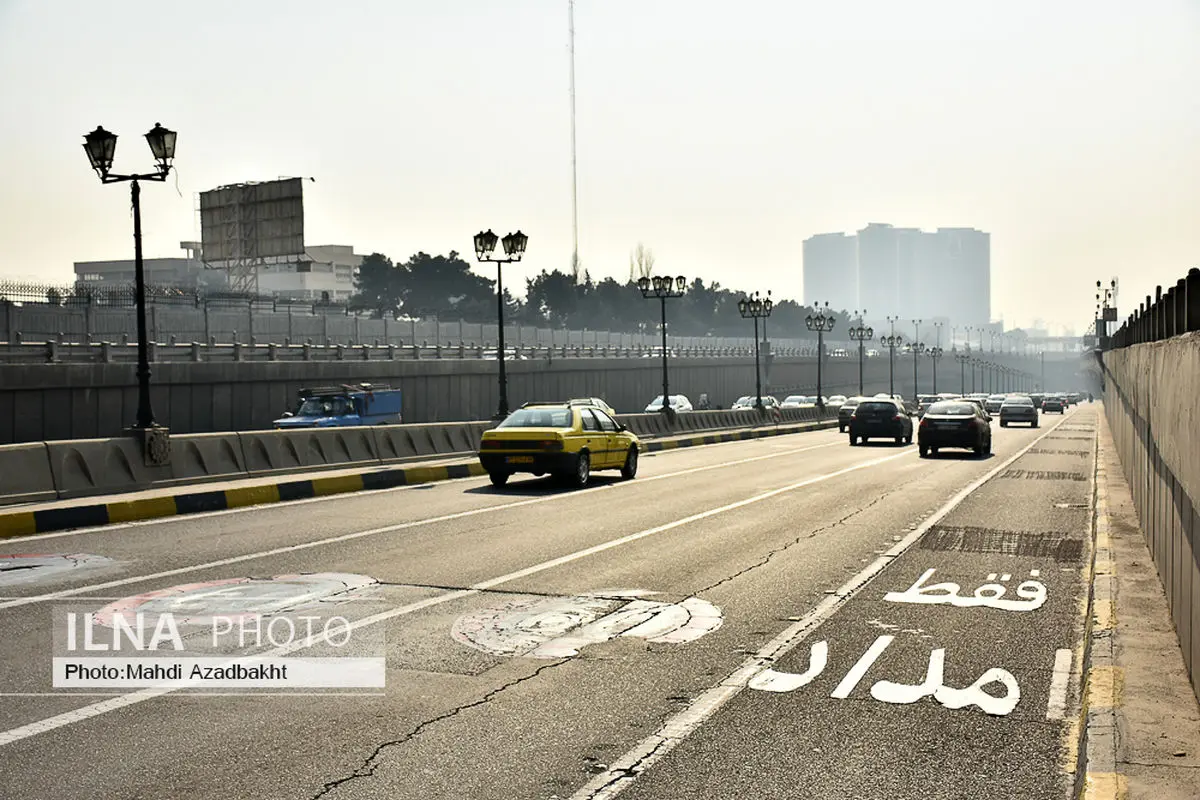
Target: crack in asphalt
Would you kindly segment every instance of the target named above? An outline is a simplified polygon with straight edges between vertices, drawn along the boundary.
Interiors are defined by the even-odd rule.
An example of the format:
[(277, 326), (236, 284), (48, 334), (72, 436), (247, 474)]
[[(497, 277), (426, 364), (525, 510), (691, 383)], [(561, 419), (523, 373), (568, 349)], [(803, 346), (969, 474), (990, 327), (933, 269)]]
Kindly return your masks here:
[(484, 705), (501, 693), (508, 689), (538, 677), (542, 672), (561, 665), (571, 659), (561, 659), (554, 662), (542, 665), (529, 674), (508, 682), (489, 691), (480, 698), (456, 707), (433, 718), (423, 721), (403, 736), (382, 743), (349, 775), (326, 782), (310, 800), (317, 800), (340, 786), (360, 778), (373, 777), (382, 762), (381, 758), (385, 750), (402, 745), (421, 735), (426, 729), (437, 723), (453, 717), (467, 710)]
[(827, 531), (844, 524), (852, 518), (867, 511), (883, 501), (888, 497), (901, 489), (893, 488), (880, 495), (867, 504), (832, 522), (817, 528), (767, 552), (760, 560), (732, 574), (694, 592), (693, 596), (697, 597), (769, 563), (775, 556), (804, 541), (815, 537)]

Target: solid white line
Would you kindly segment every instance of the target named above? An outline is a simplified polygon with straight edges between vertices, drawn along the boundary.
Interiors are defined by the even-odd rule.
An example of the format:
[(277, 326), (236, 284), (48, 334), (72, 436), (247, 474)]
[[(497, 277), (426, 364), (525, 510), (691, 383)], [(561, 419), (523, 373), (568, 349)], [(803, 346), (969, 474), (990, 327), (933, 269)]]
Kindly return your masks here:
[(1054, 427), (1048, 429), (1016, 453), (959, 492), (921, 524), (873, 562), (847, 581), (833, 595), (828, 595), (810, 611), (761, 648), (718, 684), (701, 693), (691, 705), (669, 718), (658, 731), (645, 738), (571, 796), (567, 800), (609, 800), (625, 789), (640, 775), (664, 757), (732, 698), (742, 691), (753, 677), (793, 649), (813, 631), (826, 621), (846, 602), (860, 591), (889, 564), (976, 490), (1013, 463), (1071, 417), (1065, 415)]
[[(451, 591), (359, 619), (346, 626), (348, 630), (354, 630), (404, 616), (420, 610), (479, 594), (486, 589), (544, 571), (609, 549), (756, 503), (817, 483), (904, 457), (914, 452), (910, 447), (902, 452), (864, 462), (759, 494), (749, 498), (705, 511), (662, 525), (622, 537), (526, 568), (475, 584), (470, 588)], [(186, 682), (175, 686), (149, 688), (79, 708), (0, 733), (0, 747), (48, 731), (63, 727), (196, 685)], [(312, 645), (308, 639), (302, 639), (255, 657), (271, 657), (285, 655)]]
[[(244, 562), (361, 538), (389, 533), (517, 508), (551, 502), (579, 496), (580, 492), (567, 492), (406, 522), (271, 549), (159, 572), (70, 588), (51, 593), (7, 599), (0, 603), (0, 609), (26, 605), (80, 595), (92, 592)], [(781, 454), (769, 454), (740, 460), (693, 468), (673, 473), (648, 477), (638, 482), (642, 483), (777, 457)], [(595, 487), (582, 492), (603, 491), (612, 488), (637, 485), (632, 482)], [(837, 442), (785, 452), (791, 454), (832, 446)]]
[[(0, 540), (0, 545), (100, 533), (113, 533), (129, 529), (176, 523), (186, 523), (223, 515), (276, 510), (282, 505), (272, 503), (184, 515), (179, 515), (22, 536)], [(701, 466), (659, 475), (640, 477), (634, 482), (624, 481), (619, 483), (603, 484), (576, 491), (536, 498), (540, 502), (548, 502), (578, 495), (582, 493), (609, 490), (687, 475), (801, 453), (842, 444), (840, 440)], [(386, 493), (420, 489), (438, 484), (426, 483), (349, 493), (344, 493), (287, 501), (284, 505), (289, 508), (311, 503), (375, 496)], [(699, 451), (699, 448), (690, 447), (657, 452), (654, 456)], [(751, 440), (743, 440), (720, 444), (739, 444), (769, 441), (767, 437)], [(487, 507), (493, 511), (526, 504), (522, 502), (515, 504), (505, 504)], [(303, 481), (305, 475), (320, 477), (319, 473), (305, 473), (294, 476)], [(475, 479), (463, 478), (454, 481), (469, 481)]]
[(1072, 654), (1071, 649), (1058, 649), (1056, 653), (1049, 692), (1048, 707), (1046, 718), (1050, 720), (1059, 720), (1064, 718), (1066, 705), (1066, 698), (1069, 680), (1071, 676)]

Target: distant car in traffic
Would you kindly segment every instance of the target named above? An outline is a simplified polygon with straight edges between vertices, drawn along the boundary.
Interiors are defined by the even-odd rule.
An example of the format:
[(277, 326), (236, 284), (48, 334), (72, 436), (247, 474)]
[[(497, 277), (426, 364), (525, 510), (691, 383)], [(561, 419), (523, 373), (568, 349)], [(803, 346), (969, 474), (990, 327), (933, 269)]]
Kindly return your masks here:
[(828, 398), (826, 405), (832, 407), (839, 407), (845, 403), (847, 399), (847, 397), (843, 395), (833, 395)]
[(871, 398), (860, 403), (851, 416), (849, 426), (849, 440), (851, 445), (857, 445), (860, 439), (864, 445), (872, 438), (892, 438), (898, 444), (912, 442), (913, 432), (913, 421), (902, 403), (890, 398), (886, 399)]
[(922, 417), (925, 414), (928, 407), (937, 402), (941, 399), (939, 395), (918, 395), (917, 411), (918, 417)]
[[(671, 395), (669, 399), (669, 407), (677, 413), (690, 412), (693, 410), (692, 404), (686, 396), (682, 395)], [(647, 413), (659, 412), (663, 410), (663, 395), (658, 395), (646, 406), (645, 411)]]
[(938, 453), (939, 449), (949, 447), (970, 449), (979, 457), (991, 452), (992, 434), (989, 422), (979, 404), (965, 399), (940, 401), (931, 405), (922, 419), (918, 430), (918, 449), (920, 457)]
[(619, 469), (624, 479), (632, 479), (637, 473), (639, 438), (600, 408), (568, 403), (528, 404), (513, 412), (496, 427), (482, 433), (478, 456), (493, 485), (499, 487), (505, 485), (512, 474), (520, 472), (538, 476), (550, 474), (564, 479), (572, 485), (581, 488), (588, 484), (592, 470)]
[(574, 398), (568, 401), (568, 405), (573, 405), (594, 406), (601, 409), (611, 416), (616, 414), (615, 410), (601, 398), (594, 397), (588, 398)]
[(849, 426), (850, 419), (858, 405), (869, 398), (860, 396), (856, 396), (847, 399), (838, 407), (838, 429), (840, 433), (844, 433)]
[(1034, 406), (1031, 398), (1027, 396), (1015, 395), (1006, 398), (1002, 404), (999, 412), (1001, 428), (1013, 423), (1028, 423), (1033, 428), (1038, 428), (1038, 409)]
[(987, 396), (985, 403), (985, 408), (990, 415), (994, 415), (998, 413), (1006, 397), (1004, 394), (992, 394)]
[(804, 402), (807, 400), (806, 396), (800, 395), (789, 395), (780, 403), (780, 408), (787, 409), (794, 409), (803, 407)]
[(1053, 412), (1061, 414), (1065, 413), (1065, 405), (1062, 398), (1053, 395), (1049, 395), (1043, 398), (1041, 409), (1043, 413), (1048, 413)]
[[(753, 410), (757, 405), (760, 398), (754, 395), (740, 397), (733, 405), (730, 410)], [(773, 396), (763, 394), (761, 398), (763, 408), (768, 409), (781, 407), (778, 399)]]

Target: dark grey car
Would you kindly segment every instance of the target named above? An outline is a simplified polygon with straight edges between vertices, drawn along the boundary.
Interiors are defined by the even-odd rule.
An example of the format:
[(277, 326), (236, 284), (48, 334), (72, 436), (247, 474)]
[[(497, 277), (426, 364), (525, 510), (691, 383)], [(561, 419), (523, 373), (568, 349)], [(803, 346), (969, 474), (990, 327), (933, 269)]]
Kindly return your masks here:
[(913, 436), (913, 420), (900, 401), (871, 398), (859, 404), (850, 418), (849, 427), (849, 439), (852, 446), (857, 445), (860, 438), (864, 445), (872, 438), (880, 439), (891, 438), (898, 444), (902, 443), (911, 444)]

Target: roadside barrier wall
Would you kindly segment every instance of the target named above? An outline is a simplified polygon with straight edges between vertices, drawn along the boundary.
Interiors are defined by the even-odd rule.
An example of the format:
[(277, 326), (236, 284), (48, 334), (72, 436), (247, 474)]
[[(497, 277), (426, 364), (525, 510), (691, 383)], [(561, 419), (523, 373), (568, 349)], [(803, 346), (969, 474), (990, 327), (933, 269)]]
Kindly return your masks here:
[[(88, 496), (189, 483), (341, 468), (364, 467), (435, 457), (469, 456), (476, 452), (481, 434), (495, 424), (488, 421), (462, 422), (172, 435), (170, 465), (159, 467), (147, 467), (138, 443), (130, 437), (66, 440), (0, 446), (0, 505)], [(703, 411), (679, 414), (671, 420), (661, 413), (620, 415), (616, 418), (640, 437), (653, 438), (675, 434), (808, 421), (821, 417), (817, 409), (796, 409), (775, 414), (752, 411)]]
[(1104, 408), (1141, 525), (1165, 591), (1184, 658), (1195, 693), (1200, 697), (1200, 509), (1200, 370), (1200, 333), (1188, 333), (1155, 342), (1136, 344), (1104, 352), (1100, 357), (1104, 381)]

